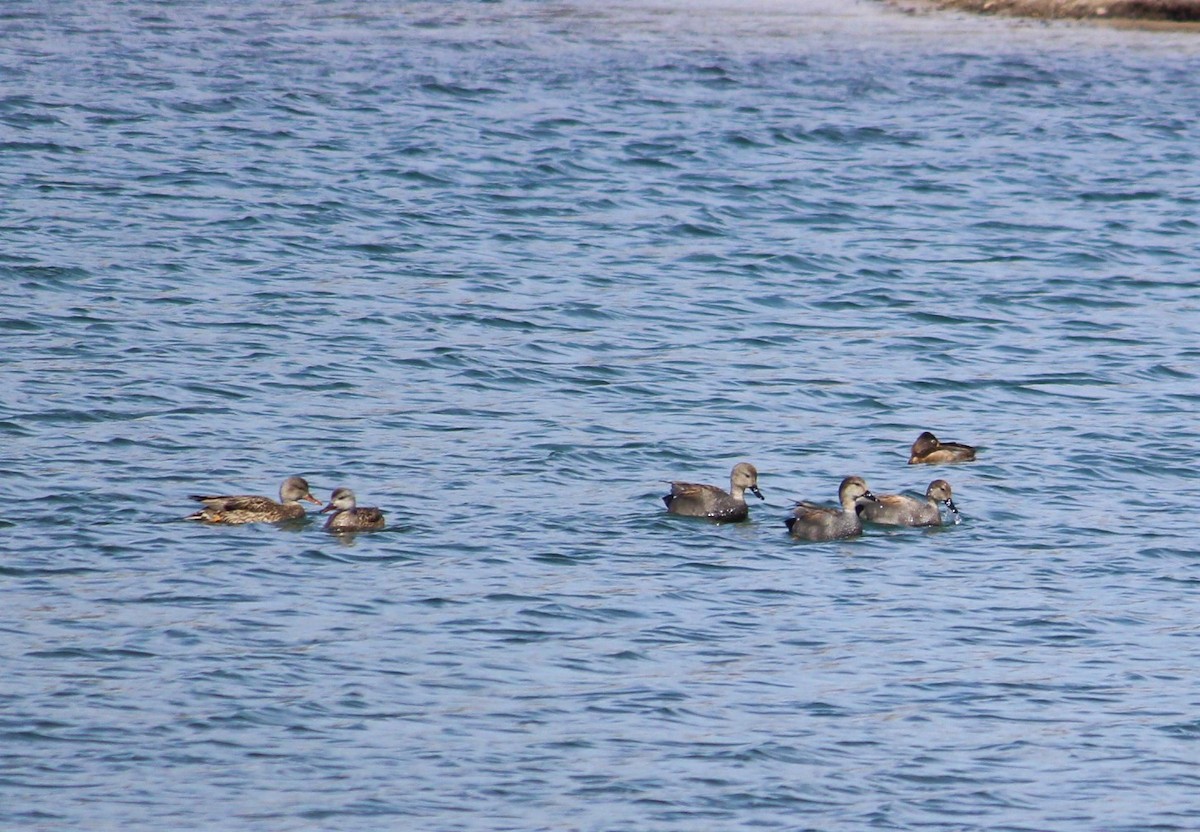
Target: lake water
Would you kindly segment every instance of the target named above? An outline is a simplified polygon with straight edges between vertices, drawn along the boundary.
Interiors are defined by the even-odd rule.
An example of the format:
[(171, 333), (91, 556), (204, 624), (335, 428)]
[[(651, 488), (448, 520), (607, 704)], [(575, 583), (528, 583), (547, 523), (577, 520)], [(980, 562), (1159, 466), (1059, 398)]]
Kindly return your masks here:
[[(1196, 539), (1200, 324), (1200, 35), (900, 12), (877, 2), (516, 1), (11, 2), (0, 11), (0, 240), (3, 479), (0, 645), (0, 829), (480, 830), (1178, 830), (1200, 828), (1200, 547)], [(794, 543), (782, 524), (794, 498), (831, 502), (844, 475), (862, 474), (876, 493), (922, 490), (934, 476), (951, 481), (963, 522), (935, 530), (873, 529), (852, 542)], [(345, 540), (308, 525), (216, 528), (183, 522), (193, 492), (274, 494), (287, 474), (304, 474), (322, 499), (340, 485), (387, 512), (390, 530)], [(660, 499), (670, 478), (724, 484), (735, 461), (754, 462), (765, 497), (745, 524), (718, 525), (666, 515)], [(908, 445), (924, 429), (981, 447), (975, 464), (906, 466)]]

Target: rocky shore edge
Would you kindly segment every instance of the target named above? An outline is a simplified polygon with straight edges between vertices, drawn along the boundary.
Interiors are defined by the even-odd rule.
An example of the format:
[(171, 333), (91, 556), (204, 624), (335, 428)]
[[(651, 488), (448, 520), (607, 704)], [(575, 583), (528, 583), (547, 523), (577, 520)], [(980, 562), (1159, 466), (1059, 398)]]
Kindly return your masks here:
[(957, 10), (991, 14), (1047, 19), (1088, 19), (1182, 25), (1187, 28), (1200, 27), (1200, 0), (917, 0), (890, 0), (895, 5), (906, 9), (931, 8)]

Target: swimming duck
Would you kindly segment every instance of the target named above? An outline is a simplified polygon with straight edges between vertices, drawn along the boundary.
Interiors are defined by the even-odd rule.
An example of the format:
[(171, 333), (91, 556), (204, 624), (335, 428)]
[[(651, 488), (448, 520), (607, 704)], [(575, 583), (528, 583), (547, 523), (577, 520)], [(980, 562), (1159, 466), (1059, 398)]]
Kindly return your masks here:
[(305, 500), (319, 505), (320, 501), (311, 495), (309, 485), (303, 477), (293, 476), (284, 480), (279, 490), (279, 503), (265, 496), (239, 495), (220, 496), (190, 495), (190, 499), (205, 504), (205, 508), (186, 517), (185, 519), (217, 524), (233, 525), (260, 522), (277, 522), (305, 517), (305, 511), (299, 500)]
[(334, 512), (323, 526), (328, 531), (341, 532), (379, 530), (385, 527), (384, 515), (377, 507), (357, 507), (355, 493), (349, 488), (339, 487), (332, 492), (330, 502), (318, 513)]
[(751, 463), (741, 462), (733, 467), (730, 478), (730, 491), (726, 492), (715, 485), (680, 482), (671, 482), (671, 493), (662, 497), (669, 513), (686, 516), (702, 517), (721, 522), (743, 521), (748, 515), (748, 507), (743, 495), (747, 489), (753, 492), (760, 500), (764, 498), (757, 485), (757, 470)]
[(907, 464), (916, 464), (923, 463), (934, 464), (967, 461), (974, 461), (976, 454), (976, 449), (972, 446), (951, 442), (940, 442), (935, 435), (925, 430), (911, 446), (911, 454)]
[(943, 479), (936, 479), (929, 484), (923, 500), (907, 495), (891, 494), (881, 495), (876, 498), (877, 502), (864, 501), (858, 505), (858, 512), (863, 520), (884, 525), (915, 526), (933, 526), (943, 524), (938, 504), (944, 504), (957, 515), (958, 511), (952, 499), (951, 485)]
[(792, 537), (812, 541), (824, 541), (859, 536), (862, 530), (862, 524), (855, 507), (860, 500), (872, 501), (876, 499), (869, 490), (864, 479), (857, 476), (848, 476), (839, 485), (839, 498), (841, 509), (826, 507), (807, 502), (798, 503), (793, 516), (786, 519), (785, 523)]

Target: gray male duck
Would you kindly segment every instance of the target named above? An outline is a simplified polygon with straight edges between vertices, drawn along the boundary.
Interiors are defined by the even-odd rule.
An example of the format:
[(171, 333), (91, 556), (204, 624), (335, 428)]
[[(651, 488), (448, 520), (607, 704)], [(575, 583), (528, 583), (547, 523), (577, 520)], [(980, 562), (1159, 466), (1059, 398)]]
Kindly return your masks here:
[(926, 490), (924, 499), (902, 494), (889, 494), (879, 495), (876, 502), (864, 501), (857, 505), (858, 513), (863, 520), (882, 525), (907, 526), (941, 526), (943, 522), (939, 504), (943, 504), (957, 516), (958, 512), (952, 498), (952, 488), (946, 480), (938, 479), (931, 482)]
[(876, 501), (874, 495), (870, 492), (864, 479), (857, 476), (849, 476), (842, 481), (839, 488), (840, 508), (827, 507), (807, 502), (798, 502), (792, 517), (787, 518), (785, 522), (793, 538), (811, 541), (826, 541), (854, 537), (862, 533), (862, 524), (856, 508), (860, 501)]
[(730, 492), (713, 485), (671, 481), (671, 493), (662, 497), (669, 513), (686, 516), (707, 518), (719, 522), (736, 522), (748, 518), (748, 506), (743, 496), (748, 489), (760, 499), (764, 498), (757, 484), (757, 469), (749, 462), (740, 462), (733, 467), (730, 478)]
[(304, 500), (320, 505), (320, 501), (311, 495), (309, 485), (303, 477), (293, 476), (284, 480), (279, 490), (279, 503), (265, 496), (243, 495), (214, 496), (210, 495), (190, 495), (190, 499), (204, 504), (204, 508), (186, 517), (185, 519), (213, 524), (236, 525), (263, 522), (272, 523), (303, 518), (306, 511), (299, 501)]

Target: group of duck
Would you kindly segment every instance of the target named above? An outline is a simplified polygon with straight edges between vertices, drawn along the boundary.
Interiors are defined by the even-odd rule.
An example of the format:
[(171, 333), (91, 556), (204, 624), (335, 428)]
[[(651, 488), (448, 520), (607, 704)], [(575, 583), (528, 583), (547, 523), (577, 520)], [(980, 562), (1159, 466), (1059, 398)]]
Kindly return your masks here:
[[(298, 520), (306, 516), (305, 508), (301, 504), (302, 500), (320, 505), (321, 501), (314, 497), (306, 480), (299, 476), (291, 476), (284, 480), (280, 488), (278, 502), (265, 496), (245, 495), (191, 495), (190, 499), (205, 504), (203, 508), (184, 519), (212, 524), (237, 525), (260, 522), (273, 523)], [(332, 513), (324, 525), (325, 529), (332, 532), (350, 532), (380, 530), (386, 527), (384, 514), (376, 507), (358, 507), (354, 492), (348, 488), (340, 487), (333, 490), (330, 501), (319, 513)]]
[[(863, 520), (882, 525), (921, 526), (942, 525), (941, 503), (957, 516), (950, 484), (941, 478), (930, 483), (923, 499), (901, 494), (872, 495), (863, 477), (849, 475), (839, 486), (839, 508), (800, 501), (785, 522), (792, 537), (815, 542), (860, 536)], [(190, 495), (205, 507), (184, 519), (212, 524), (237, 525), (260, 522), (274, 523), (302, 519), (307, 515), (301, 500), (321, 505), (302, 476), (290, 476), (281, 484), (278, 502), (262, 495)], [(671, 493), (662, 497), (670, 514), (704, 518), (720, 522), (735, 522), (747, 519), (749, 511), (744, 495), (747, 490), (764, 500), (758, 487), (756, 467), (746, 461), (733, 466), (729, 492), (713, 485), (671, 481)], [(380, 508), (358, 506), (353, 490), (341, 486), (333, 490), (330, 500), (318, 513), (332, 513), (323, 527), (330, 532), (350, 532), (380, 530), (387, 526)], [(975, 460), (976, 449), (969, 445), (941, 441), (927, 430), (912, 444), (909, 464), (935, 464)]]
[[(951, 485), (943, 479), (935, 479), (929, 485), (923, 499), (901, 494), (873, 495), (862, 477), (849, 476), (842, 480), (839, 489), (839, 507), (827, 507), (804, 501), (798, 502), (785, 523), (792, 538), (810, 541), (824, 541), (854, 537), (862, 533), (863, 521), (883, 525), (906, 526), (934, 526), (943, 524), (940, 508), (943, 504), (957, 517), (959, 512), (953, 501)], [(756, 467), (747, 462), (740, 462), (732, 468), (729, 492), (713, 485), (671, 481), (671, 493), (662, 498), (670, 514), (705, 518), (719, 522), (737, 522), (747, 518), (749, 512), (745, 497), (747, 489), (760, 499), (765, 499), (758, 487)], [(911, 446), (909, 464), (937, 464), (972, 461), (976, 458), (976, 448), (956, 442), (940, 442), (933, 433), (926, 431)]]

